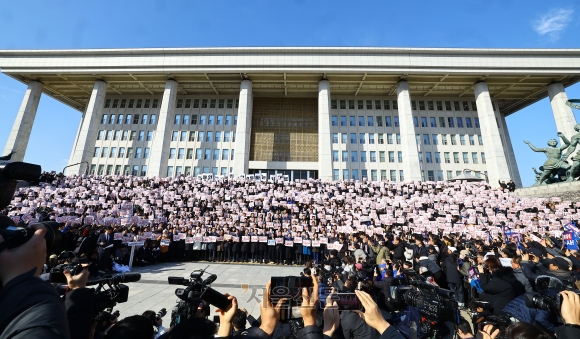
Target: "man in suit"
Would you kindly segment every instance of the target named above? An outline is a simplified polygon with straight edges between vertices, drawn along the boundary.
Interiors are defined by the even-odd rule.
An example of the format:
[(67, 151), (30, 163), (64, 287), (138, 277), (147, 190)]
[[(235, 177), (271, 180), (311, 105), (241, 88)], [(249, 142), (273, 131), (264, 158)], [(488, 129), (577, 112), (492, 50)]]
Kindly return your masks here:
[(105, 233), (100, 234), (97, 241), (98, 246), (99, 262), (99, 270), (110, 270), (109, 263), (110, 256), (112, 251), (112, 246), (108, 248), (107, 247), (113, 244), (114, 238), (112, 234), (112, 228), (108, 227), (105, 231)]

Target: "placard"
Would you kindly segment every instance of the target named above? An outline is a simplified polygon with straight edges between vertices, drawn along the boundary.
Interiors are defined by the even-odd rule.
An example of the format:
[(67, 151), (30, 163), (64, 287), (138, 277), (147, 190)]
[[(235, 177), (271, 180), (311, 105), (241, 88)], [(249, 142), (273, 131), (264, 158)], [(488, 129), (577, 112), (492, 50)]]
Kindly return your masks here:
[(294, 243), (293, 245), (293, 241), (287, 240), (284, 242), (284, 245), (287, 247), (293, 247)]
[(242, 236), (242, 242), (250, 242), (250, 236)]
[(259, 242), (263, 243), (267, 243), (268, 241), (268, 237), (266, 236), (259, 236)]

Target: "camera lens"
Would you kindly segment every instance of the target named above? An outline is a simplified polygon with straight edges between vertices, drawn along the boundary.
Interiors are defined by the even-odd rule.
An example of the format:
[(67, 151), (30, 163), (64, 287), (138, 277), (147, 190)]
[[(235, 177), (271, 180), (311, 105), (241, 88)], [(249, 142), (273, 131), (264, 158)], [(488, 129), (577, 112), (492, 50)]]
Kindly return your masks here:
[(59, 223), (52, 221), (46, 221), (38, 223), (43, 226), (46, 230), (45, 238), (47, 250), (48, 253), (55, 252), (54, 249), (58, 248), (61, 242), (62, 238), (62, 234), (59, 230)]

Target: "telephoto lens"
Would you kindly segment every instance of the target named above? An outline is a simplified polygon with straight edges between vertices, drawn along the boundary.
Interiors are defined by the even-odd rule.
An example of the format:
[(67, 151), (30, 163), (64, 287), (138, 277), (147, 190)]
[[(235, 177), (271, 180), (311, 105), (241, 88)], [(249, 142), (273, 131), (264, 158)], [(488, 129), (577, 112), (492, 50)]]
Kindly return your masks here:
[(156, 315), (156, 319), (159, 320), (165, 316), (167, 312), (165, 308), (162, 308)]

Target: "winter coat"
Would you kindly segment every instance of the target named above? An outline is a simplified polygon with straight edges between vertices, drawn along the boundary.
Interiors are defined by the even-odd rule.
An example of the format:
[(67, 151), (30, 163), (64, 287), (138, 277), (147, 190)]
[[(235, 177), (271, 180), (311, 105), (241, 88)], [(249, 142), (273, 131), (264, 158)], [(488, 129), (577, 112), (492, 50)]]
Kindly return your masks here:
[(459, 271), (457, 265), (453, 260), (452, 256), (447, 256), (444, 263), (446, 270), (446, 274), (447, 282), (450, 283), (459, 285), (463, 283), (463, 277)]
[(519, 283), (514, 274), (512, 269), (507, 267), (503, 267), (491, 273), (480, 274), (480, 285), (485, 294), (481, 295), (481, 299), (488, 302), (492, 305), (494, 314), (499, 315), (503, 308), (508, 304), (518, 295), (519, 291), (516, 290)]

